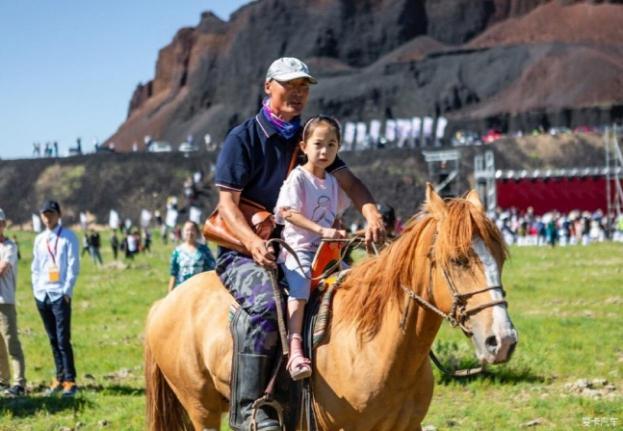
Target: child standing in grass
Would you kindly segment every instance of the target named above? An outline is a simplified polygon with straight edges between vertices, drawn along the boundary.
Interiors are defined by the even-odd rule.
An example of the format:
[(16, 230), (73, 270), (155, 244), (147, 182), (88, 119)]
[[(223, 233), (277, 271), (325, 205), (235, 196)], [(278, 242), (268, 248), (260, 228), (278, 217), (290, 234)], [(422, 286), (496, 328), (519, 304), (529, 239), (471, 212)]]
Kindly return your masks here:
[(310, 293), (310, 284), (311, 264), (322, 238), (344, 238), (346, 233), (333, 227), (336, 217), (348, 207), (349, 203), (348, 197), (342, 192), (335, 177), (325, 171), (335, 160), (340, 144), (340, 127), (335, 119), (325, 116), (318, 116), (309, 120), (304, 127), (300, 146), (307, 159), (305, 163), (292, 171), (282, 186), (275, 209), (277, 222), (284, 225), (283, 238), (295, 251), (302, 268), (298, 264), (295, 258), (284, 249), (279, 257), (289, 287), (288, 310), (288, 324), (290, 357), (287, 366), (289, 372), (294, 381), (309, 377), (312, 372), (310, 362), (303, 354), (301, 333), (304, 309)]

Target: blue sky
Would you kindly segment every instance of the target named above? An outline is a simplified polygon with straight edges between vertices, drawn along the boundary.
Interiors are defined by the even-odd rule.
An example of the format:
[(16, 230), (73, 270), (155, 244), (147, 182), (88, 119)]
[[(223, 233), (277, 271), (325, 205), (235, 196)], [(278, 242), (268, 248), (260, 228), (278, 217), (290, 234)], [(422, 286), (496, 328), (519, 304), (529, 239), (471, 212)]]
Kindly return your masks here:
[(249, 0), (226, 0), (210, 1), (188, 0), (173, 1), (157, 0), (109, 0), (105, 2), (68, 0), (1, 0), (0, 5), (0, 127), (0, 159), (28, 157), (32, 154), (32, 142), (58, 141), (61, 155), (74, 145), (77, 137), (82, 137), (83, 150), (93, 151), (93, 140), (103, 141), (113, 133), (126, 117), (129, 100), (136, 85), (153, 78), (158, 50), (170, 42), (176, 31), (183, 26), (195, 26), (199, 21), (201, 12), (211, 10), (224, 19)]

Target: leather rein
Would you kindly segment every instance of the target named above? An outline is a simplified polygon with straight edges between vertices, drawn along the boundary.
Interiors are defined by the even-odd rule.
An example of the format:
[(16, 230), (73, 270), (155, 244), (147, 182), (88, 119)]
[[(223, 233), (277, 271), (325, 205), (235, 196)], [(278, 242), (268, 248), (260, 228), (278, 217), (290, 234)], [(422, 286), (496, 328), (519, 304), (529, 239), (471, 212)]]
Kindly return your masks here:
[[(467, 308), (468, 300), (474, 296), (493, 290), (499, 290), (505, 298), (506, 294), (502, 285), (492, 286), (469, 292), (464, 293), (460, 293), (448, 273), (447, 269), (443, 267), (443, 272), (446, 283), (452, 295), (453, 300), (450, 312), (445, 313), (433, 304), (427, 301), (413, 290), (407, 287), (401, 286), (407, 295), (407, 303), (402, 317), (400, 323), (401, 328), (404, 330), (408, 316), (410, 301), (412, 300), (422, 307), (432, 311), (449, 322), (452, 327), (460, 327), (467, 336), (472, 337), (474, 333), (466, 325), (467, 321), (474, 315), (485, 309), (499, 305), (508, 306), (507, 301), (503, 299), (493, 301), (470, 308)], [(428, 289), (432, 297), (432, 279)]]

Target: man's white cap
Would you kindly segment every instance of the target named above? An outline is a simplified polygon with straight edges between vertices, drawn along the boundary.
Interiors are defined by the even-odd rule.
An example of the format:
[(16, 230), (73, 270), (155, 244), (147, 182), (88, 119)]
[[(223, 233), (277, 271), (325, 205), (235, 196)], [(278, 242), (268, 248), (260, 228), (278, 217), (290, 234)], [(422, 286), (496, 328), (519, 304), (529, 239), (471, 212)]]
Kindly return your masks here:
[(310, 75), (307, 65), (297, 58), (289, 57), (283, 57), (274, 61), (269, 68), (266, 75), (266, 81), (274, 80), (284, 82), (300, 78), (307, 78), (311, 84), (316, 84), (317, 80)]
[(4, 212), (1, 208), (0, 211), (0, 221), (2, 221), (6, 220), (6, 217)]

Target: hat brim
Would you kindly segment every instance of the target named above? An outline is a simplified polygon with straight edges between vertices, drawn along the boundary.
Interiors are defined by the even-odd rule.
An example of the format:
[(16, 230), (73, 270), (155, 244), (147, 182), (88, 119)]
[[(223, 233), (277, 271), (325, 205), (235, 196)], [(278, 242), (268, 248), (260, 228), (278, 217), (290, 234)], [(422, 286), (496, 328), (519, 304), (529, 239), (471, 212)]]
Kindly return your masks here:
[(56, 208), (52, 207), (44, 207), (40, 209), (40, 213), (52, 212), (56, 213), (60, 213), (60, 210)]
[(286, 73), (274, 76), (269, 79), (275, 80), (281, 82), (285, 82), (301, 78), (305, 78), (312, 84), (316, 84), (319, 82), (315, 78), (308, 74), (303, 72), (292, 72), (290, 73)]

